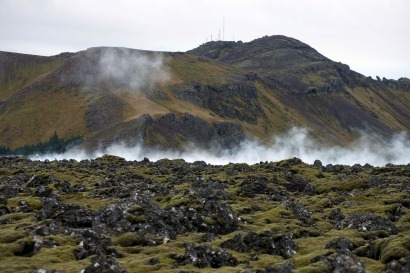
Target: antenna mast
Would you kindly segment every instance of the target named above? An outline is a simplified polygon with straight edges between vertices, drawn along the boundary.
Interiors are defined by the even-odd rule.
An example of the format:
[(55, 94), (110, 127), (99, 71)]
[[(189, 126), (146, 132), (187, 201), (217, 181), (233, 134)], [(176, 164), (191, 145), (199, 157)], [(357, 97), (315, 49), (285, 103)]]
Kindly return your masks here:
[(223, 16), (223, 36), (222, 40), (224, 41), (225, 25), (225, 20)]

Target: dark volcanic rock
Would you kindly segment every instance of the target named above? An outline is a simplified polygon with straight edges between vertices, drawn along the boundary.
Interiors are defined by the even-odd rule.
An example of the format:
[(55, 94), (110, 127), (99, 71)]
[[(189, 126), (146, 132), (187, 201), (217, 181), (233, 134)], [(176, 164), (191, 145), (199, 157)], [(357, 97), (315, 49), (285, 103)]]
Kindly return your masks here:
[(401, 261), (393, 260), (387, 263), (383, 272), (384, 273), (406, 273), (410, 272), (410, 256), (409, 256), (404, 260), (406, 261)]
[(33, 187), (44, 186), (54, 182), (57, 181), (53, 176), (47, 175), (35, 175), (27, 182), (26, 187)]
[(211, 232), (218, 234), (225, 234), (238, 230), (239, 222), (235, 212), (233, 211), (232, 207), (227, 204), (221, 203), (217, 201), (211, 200), (204, 200), (206, 201), (201, 203), (203, 203), (203, 209), (201, 210), (202, 214), (211, 219), (212, 223), (207, 225), (202, 231)]
[(341, 237), (330, 241), (326, 246), (326, 248), (331, 249), (333, 249), (340, 253), (348, 253), (354, 249), (353, 243), (347, 238), (343, 237)]
[(340, 230), (347, 227), (357, 229), (361, 231), (372, 231), (381, 230), (386, 232), (389, 234), (396, 234), (398, 233), (397, 229), (393, 223), (389, 219), (385, 219), (375, 214), (369, 213), (356, 213), (342, 220), (337, 226)]
[(235, 163), (237, 164), (230, 163), (229, 165), (225, 166), (226, 167), (222, 170), (229, 176), (232, 176), (237, 175), (241, 173), (248, 173), (253, 171), (253, 168), (247, 164), (245, 163)]
[[(102, 127), (95, 136), (83, 145), (88, 149), (93, 150), (104, 149), (120, 140), (126, 145), (131, 146), (135, 146), (142, 143), (147, 137), (147, 131), (150, 125), (152, 125), (154, 120), (149, 114), (144, 114), (134, 119), (126, 122), (123, 121), (113, 126)], [(96, 162), (92, 163), (95, 164)]]
[(302, 193), (310, 195), (314, 195), (316, 192), (315, 186), (311, 184), (309, 180), (302, 178), (297, 176), (291, 172), (289, 172), (285, 175), (285, 179), (288, 181), (284, 185), (287, 190), (291, 192), (295, 192)]
[(156, 204), (148, 198), (136, 196), (130, 200), (115, 204), (111, 204), (100, 210), (96, 217), (100, 224), (113, 231), (120, 232), (134, 231), (143, 236), (150, 234), (156, 234), (173, 239), (179, 234), (183, 234), (187, 232), (208, 232), (216, 234), (225, 234), (237, 229), (239, 223), (236, 215), (230, 206), (211, 199), (200, 200), (195, 204), (195, 208), (184, 205), (175, 206), (162, 209)]
[(44, 197), (51, 197), (53, 193), (52, 189), (48, 187), (46, 187), (42, 185), (40, 186), (36, 189), (36, 190), (34, 194), (35, 196)]
[(240, 252), (245, 252), (256, 251), (261, 253), (275, 255), (279, 255), (287, 259), (293, 256), (296, 252), (298, 248), (297, 244), (293, 240), (289, 235), (274, 234), (270, 232), (260, 233), (250, 232), (243, 236), (240, 234), (238, 234), (233, 238), (222, 243), (220, 247), (231, 249)]
[(201, 177), (197, 177), (195, 181), (192, 184), (189, 190), (189, 193), (200, 198), (203, 198), (217, 200), (223, 200), (228, 199), (229, 195), (225, 192), (225, 185), (217, 181), (207, 181), (205, 178)]
[(153, 265), (161, 263), (160, 262), (159, 258), (155, 257), (153, 258), (151, 258), (148, 263), (148, 264)]
[(91, 227), (95, 217), (95, 213), (89, 209), (78, 205), (72, 204), (60, 204), (56, 199), (52, 198), (44, 198), (43, 196), (42, 200), (43, 208), (38, 212), (37, 217), (38, 220), (52, 219), (66, 227), (75, 228), (84, 228)]
[(0, 216), (2, 216), (10, 213), (10, 211), (6, 206), (2, 205), (0, 205)]
[(173, 86), (172, 91), (175, 94), (176, 98), (193, 103), (210, 110), (221, 117), (226, 117), (248, 122), (253, 124), (257, 123), (258, 118), (263, 112), (257, 98), (257, 91), (253, 83), (247, 82), (240, 82), (227, 85), (216, 86), (210, 85), (205, 86), (198, 84), (185, 84)]
[(315, 221), (312, 217), (312, 214), (303, 204), (296, 200), (286, 199), (283, 203), (288, 209), (292, 211), (292, 212), (296, 217), (298, 219), (307, 225), (313, 225)]
[(340, 208), (335, 208), (337, 209), (332, 210), (328, 218), (332, 220), (336, 223), (338, 223), (344, 219), (345, 219), (345, 217), (342, 212)]
[(229, 266), (234, 267), (238, 265), (238, 260), (224, 249), (220, 249), (214, 250), (207, 245), (201, 245), (197, 246), (191, 243), (187, 243), (185, 246), (185, 254), (182, 256), (174, 254), (170, 257), (176, 260), (178, 265), (182, 265), (191, 264), (199, 268), (205, 268), (209, 267), (214, 268), (219, 268), (223, 266)]
[(14, 251), (14, 255), (19, 256), (30, 257), (34, 255), (38, 250), (34, 241), (22, 241), (20, 242), (19, 243), (19, 247), (18, 249)]
[(188, 51), (188, 52), (196, 55), (214, 59), (231, 64), (236, 64), (249, 69), (268, 69), (273, 70), (280, 69), (304, 62), (313, 62), (317, 63), (323, 61), (328, 61), (328, 59), (306, 44), (295, 39), (280, 35), (266, 36), (259, 38), (247, 43), (222, 41), (208, 42), (195, 49)]
[(252, 198), (256, 196), (256, 194), (270, 194), (274, 191), (268, 187), (268, 181), (267, 177), (263, 176), (249, 176), (245, 178), (245, 179), (240, 185), (239, 195), (241, 196), (248, 197)]
[(345, 168), (345, 166), (339, 164), (333, 165), (334, 164), (329, 164), (323, 167), (322, 168), (323, 171), (327, 172), (338, 173), (342, 172)]
[[(206, 121), (189, 113), (185, 113), (180, 117), (178, 117), (173, 114), (167, 114), (157, 118), (153, 122), (149, 127), (149, 130), (160, 136), (165, 137), (169, 143), (178, 143), (182, 141), (177, 136), (182, 136), (196, 145), (201, 148), (210, 148), (211, 143), (212, 145), (218, 144), (222, 147), (231, 148), (238, 145), (245, 140), (245, 136), (241, 126), (237, 123), (227, 121), (210, 124)], [(164, 144), (160, 142), (156, 143), (155, 136), (151, 136), (151, 138), (144, 141), (151, 146)]]
[(171, 113), (153, 118), (149, 115), (145, 114), (133, 120), (120, 123), (112, 127), (103, 128), (95, 137), (83, 145), (92, 150), (96, 150), (100, 148), (106, 148), (119, 140), (131, 147), (143, 143), (145, 147), (163, 147), (177, 149), (182, 149), (188, 141), (200, 148), (210, 148), (216, 145), (229, 148), (234, 147), (245, 140), (245, 135), (240, 124), (229, 121), (217, 122), (212, 124), (203, 119), (188, 113), (184, 113), (181, 116)]
[(91, 265), (90, 265), (81, 272), (85, 273), (127, 273), (127, 271), (122, 268), (114, 257), (110, 256), (108, 256), (101, 255), (93, 258), (92, 261)]
[(29, 204), (28, 202), (24, 200), (20, 200), (18, 203), (18, 205), (15, 209), (16, 212), (21, 212), (25, 213), (32, 212), (33, 210), (33, 209)]
[(258, 273), (292, 273), (294, 268), (294, 267), (292, 264), (286, 263), (285, 264), (277, 265), (270, 267), (269, 267), (264, 270), (260, 271), (255, 271)]
[(361, 262), (359, 260), (355, 255), (351, 254), (342, 254), (338, 253), (338, 254), (326, 257), (320, 256), (321, 257), (316, 257), (312, 259), (312, 262), (322, 261), (323, 262), (328, 266), (329, 272), (346, 273), (364, 273), (366, 272), (365, 267), (365, 265)]
[(91, 91), (100, 94), (92, 99), (88, 100), (87, 110), (85, 114), (85, 119), (87, 128), (91, 131), (97, 131), (108, 127), (113, 124), (116, 124), (122, 121), (122, 112), (126, 106), (125, 102), (113, 94), (100, 89)]
[(118, 253), (116, 249), (108, 248), (111, 242), (108, 236), (96, 227), (92, 227), (94, 228), (82, 229), (73, 231), (76, 235), (79, 242), (79, 248), (74, 249), (73, 253), (76, 260), (81, 260), (86, 258), (92, 255), (97, 255), (101, 256), (105, 255), (109, 255), (112, 257), (119, 258), (123, 256)]

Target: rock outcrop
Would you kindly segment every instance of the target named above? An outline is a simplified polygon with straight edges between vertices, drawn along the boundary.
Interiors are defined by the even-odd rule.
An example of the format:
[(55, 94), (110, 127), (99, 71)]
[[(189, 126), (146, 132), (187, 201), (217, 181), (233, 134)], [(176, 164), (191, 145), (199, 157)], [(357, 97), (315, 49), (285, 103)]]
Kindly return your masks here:
[(257, 98), (257, 91), (253, 83), (243, 82), (220, 86), (212, 85), (205, 86), (198, 84), (188, 84), (176, 85), (172, 87), (172, 91), (177, 99), (178, 99), (193, 103), (201, 107), (208, 109), (219, 116), (225, 118), (237, 119), (241, 121), (245, 121), (253, 124), (257, 123), (259, 117), (263, 112)]

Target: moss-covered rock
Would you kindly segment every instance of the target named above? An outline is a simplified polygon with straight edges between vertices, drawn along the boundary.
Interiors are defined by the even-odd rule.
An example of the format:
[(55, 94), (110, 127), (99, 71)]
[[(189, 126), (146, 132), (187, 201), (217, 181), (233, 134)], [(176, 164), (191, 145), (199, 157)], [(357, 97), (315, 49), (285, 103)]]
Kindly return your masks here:
[[(225, 166), (213, 166), (200, 161), (192, 163), (183, 160), (127, 161), (122, 158), (107, 155), (94, 160), (31, 161), (23, 158), (0, 158), (0, 267), (1, 272), (29, 272), (33, 270), (56, 270), (60, 272), (77, 272), (111, 267), (128, 272), (185, 272), (277, 272), (328, 272), (348, 270), (352, 272), (405, 270), (410, 247), (408, 182), (407, 170), (410, 166), (392, 167), (375, 171), (372, 166), (308, 165), (295, 158), (278, 162), (254, 164), (229, 164)], [(318, 167), (324, 176), (317, 177)]]

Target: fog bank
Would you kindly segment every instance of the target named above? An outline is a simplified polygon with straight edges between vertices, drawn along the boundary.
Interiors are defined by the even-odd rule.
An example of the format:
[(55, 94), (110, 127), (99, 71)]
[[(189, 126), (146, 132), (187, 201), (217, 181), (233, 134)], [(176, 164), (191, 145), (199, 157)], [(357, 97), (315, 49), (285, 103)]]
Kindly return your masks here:
[(324, 146), (313, 140), (308, 135), (308, 130), (304, 128), (296, 128), (296, 127), (283, 134), (279, 135), (273, 137), (272, 145), (263, 145), (255, 140), (248, 140), (241, 143), (239, 147), (230, 150), (217, 148), (206, 150), (198, 149), (193, 146), (185, 152), (177, 152), (155, 149), (151, 149), (143, 148), (140, 144), (134, 147), (130, 147), (120, 144), (113, 145), (104, 150), (89, 154), (84, 151), (75, 148), (63, 154), (51, 154), (32, 157), (32, 159), (37, 159), (42, 160), (47, 159), (51, 160), (72, 159), (78, 160), (95, 158), (107, 154), (119, 156), (129, 160), (140, 160), (147, 158), (153, 161), (166, 158), (171, 159), (183, 159), (188, 162), (201, 161), (218, 165), (232, 163), (246, 163), (251, 164), (268, 161), (278, 161), (294, 157), (300, 158), (303, 162), (311, 164), (318, 159), (324, 164), (340, 164), (347, 165), (362, 164), (360, 165), (369, 164), (375, 166), (383, 166), (388, 163), (397, 164), (410, 164), (410, 137), (404, 133), (398, 134), (387, 140), (382, 140), (379, 136), (362, 133), (360, 137), (348, 147), (336, 146)]

